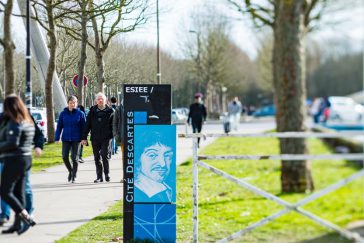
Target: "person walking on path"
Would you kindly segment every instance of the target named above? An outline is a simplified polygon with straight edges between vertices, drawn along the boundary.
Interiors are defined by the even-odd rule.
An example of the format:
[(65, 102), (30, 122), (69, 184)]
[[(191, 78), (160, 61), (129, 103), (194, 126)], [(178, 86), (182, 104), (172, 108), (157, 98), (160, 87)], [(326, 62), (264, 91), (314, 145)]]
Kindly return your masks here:
[(310, 110), (310, 115), (312, 116), (313, 120), (313, 121), (315, 124), (319, 123), (319, 119), (321, 115), (320, 110), (321, 103), (322, 101), (320, 97), (318, 97), (314, 99), (311, 106), (309, 112)]
[(242, 105), (237, 96), (228, 104), (228, 114), (230, 118), (231, 125), (231, 129), (237, 131), (238, 129), (238, 125), (240, 124), (240, 120), (242, 109)]
[[(123, 126), (123, 116), (124, 110), (122, 102), (120, 104), (115, 110), (113, 118), (113, 134), (115, 142), (116, 143), (120, 145), (120, 148), (122, 154), (124, 149), (123, 140), (123, 135), (124, 131)], [(122, 178), (120, 182), (123, 183), (123, 179)]]
[[(108, 182), (110, 181), (109, 170), (109, 161), (111, 157), (111, 144), (113, 136), (112, 124), (113, 120), (113, 116), (114, 110), (106, 104), (106, 96), (102, 93), (98, 93), (96, 96), (97, 105), (91, 107), (89, 112), (87, 116), (85, 129), (82, 138), (82, 144), (86, 146), (87, 140), (87, 136), (91, 131), (91, 140), (92, 146), (96, 169), (96, 173), (97, 177), (94, 181), (94, 183), (103, 182), (103, 171), (105, 176), (105, 180)], [(102, 165), (100, 160), (102, 157)]]
[[(84, 161), (82, 157), (83, 155), (83, 145), (81, 144), (80, 146), (78, 160), (79, 163), (84, 163)], [(78, 105), (78, 109), (84, 113), (86, 117), (86, 114), (85, 109), (83, 105)]]
[[(117, 154), (118, 150), (118, 145), (115, 138), (115, 134), (113, 134), (114, 136), (112, 140), (112, 155)], [(116, 111), (118, 106), (117, 105), (117, 101), (116, 97), (111, 97), (110, 99), (111, 103), (111, 107)]]
[[(195, 99), (194, 103), (190, 105), (190, 107), (187, 122), (188, 125), (192, 124), (192, 127), (193, 133), (199, 133), (201, 132), (203, 123), (206, 121), (207, 114), (206, 109), (203, 103), (202, 102), (202, 96), (204, 96), (200, 93), (196, 93), (194, 97)], [(200, 138), (198, 138), (198, 146), (199, 148)]]
[[(82, 133), (84, 129), (85, 125), (85, 114), (77, 108), (77, 98), (74, 96), (70, 96), (67, 101), (68, 105), (60, 114), (55, 135), (55, 140), (57, 144), (62, 136), (62, 155), (63, 161), (68, 171), (68, 182), (74, 183), (77, 176), (78, 162), (79, 149), (81, 141)], [(71, 165), (69, 158), (70, 150), (71, 152), (71, 157), (73, 165)]]
[[(3, 174), (2, 172), (0, 193), (1, 197), (12, 209), (15, 213), (15, 218), (14, 225), (7, 230), (2, 231), (2, 233), (14, 233), (15, 231), (19, 234), (23, 233), (36, 224), (30, 216), (28, 212), (25, 208), (24, 187), (26, 173), (30, 170), (32, 162), (32, 146), (35, 130), (33, 121), (24, 104), (18, 96), (14, 95), (8, 95), (4, 101), (4, 118), (0, 125), (0, 149), (1, 159), (4, 163)], [(20, 224), (22, 220), (24, 224)]]
[[(31, 215), (34, 210), (33, 205), (33, 194), (31, 185), (30, 180), (30, 171), (27, 171), (25, 177), (25, 208), (30, 215)], [(39, 157), (41, 154), (43, 149), (44, 141), (45, 141), (44, 136), (42, 132), (37, 125), (33, 117), (31, 117), (33, 121), (35, 129), (35, 134), (33, 142), (34, 144), (34, 152), (36, 157)], [(9, 221), (10, 215), (10, 207), (5, 201), (0, 198), (1, 204), (0, 222), (0, 226)], [(0, 172), (1, 174), (4, 166), (4, 163), (0, 160)], [(3, 118), (3, 114), (4, 113), (0, 114), (0, 123), (2, 122)], [(17, 224), (17, 222), (13, 223), (13, 228), (15, 228)], [(1, 179), (1, 175), (0, 173), (0, 177)]]
[(113, 135), (116, 143), (120, 145), (121, 149), (121, 152), (123, 152), (123, 130), (124, 132), (123, 125), (123, 115), (124, 109), (122, 104), (120, 104), (115, 110), (115, 112), (113, 118)]

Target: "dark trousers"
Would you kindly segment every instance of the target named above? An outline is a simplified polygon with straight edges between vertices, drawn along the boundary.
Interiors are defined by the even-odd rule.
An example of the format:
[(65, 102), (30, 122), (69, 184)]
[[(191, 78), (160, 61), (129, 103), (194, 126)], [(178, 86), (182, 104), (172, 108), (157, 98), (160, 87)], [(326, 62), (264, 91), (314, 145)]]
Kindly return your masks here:
[[(93, 140), (92, 142), (92, 146), (94, 157), (96, 168), (97, 179), (98, 178), (102, 178), (102, 172), (104, 172), (106, 178), (109, 174), (109, 161), (111, 157), (111, 147), (112, 139), (106, 139), (104, 140)], [(100, 157), (102, 160), (102, 165), (100, 159)]]
[(79, 151), (79, 158), (82, 159), (83, 153), (83, 145), (81, 145)]
[[(195, 122), (197, 121), (192, 121), (192, 127), (193, 133), (200, 133), (202, 129), (202, 121), (199, 121)], [(200, 138), (198, 138), (198, 146), (200, 142)]]
[(4, 163), (4, 167), (3, 172), (1, 178), (1, 186), (0, 190), (1, 198), (13, 209), (16, 214), (20, 213), (25, 207), (25, 197), (24, 193), (25, 187), (25, 176), (26, 172), (30, 170), (32, 161), (32, 156), (15, 156), (13, 157), (7, 157), (3, 159)]
[[(63, 161), (68, 171), (74, 175), (72, 176), (76, 176), (78, 167), (78, 160), (79, 152), (80, 142), (76, 142), (72, 141), (71, 142), (65, 141), (63, 142), (62, 143), (62, 155)], [(71, 153), (71, 158), (73, 165), (73, 167), (70, 162), (69, 157), (70, 151)]]

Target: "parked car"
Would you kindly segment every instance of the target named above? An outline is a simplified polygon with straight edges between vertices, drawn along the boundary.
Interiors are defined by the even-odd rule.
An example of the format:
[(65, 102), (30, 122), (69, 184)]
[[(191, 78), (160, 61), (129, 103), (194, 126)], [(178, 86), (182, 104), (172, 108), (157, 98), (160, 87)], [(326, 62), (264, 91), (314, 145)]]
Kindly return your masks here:
[(48, 140), (47, 131), (47, 117), (45, 108), (40, 108), (32, 107), (31, 110), (31, 114), (33, 117), (40, 130), (42, 131), (46, 140)]
[(328, 114), (327, 125), (333, 125), (354, 126), (363, 125), (364, 121), (364, 107), (356, 102), (351, 98), (347, 97), (336, 96), (332, 96), (328, 98), (330, 103), (330, 107), (328, 109)]
[(183, 123), (187, 121), (188, 115), (188, 109), (186, 108), (174, 108), (176, 109), (172, 109), (172, 123)]
[(275, 106), (272, 104), (268, 105), (267, 105), (257, 109), (255, 111), (253, 114), (254, 117), (272, 116), (275, 116), (276, 111), (275, 110)]

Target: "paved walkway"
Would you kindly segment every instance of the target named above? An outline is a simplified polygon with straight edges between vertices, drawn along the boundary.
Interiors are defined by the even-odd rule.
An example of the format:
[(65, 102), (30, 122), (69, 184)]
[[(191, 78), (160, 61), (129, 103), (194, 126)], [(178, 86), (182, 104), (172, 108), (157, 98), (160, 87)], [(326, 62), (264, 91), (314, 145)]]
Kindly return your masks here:
[[(122, 178), (122, 169), (121, 154), (114, 155), (110, 162), (110, 171), (111, 182), (107, 182), (96, 184), (92, 182), (96, 178), (94, 161), (92, 157), (85, 159), (85, 163), (79, 165), (79, 170), (77, 180), (75, 184), (68, 183), (67, 180), (68, 173), (63, 165), (53, 167), (39, 173), (35, 173), (31, 175), (31, 181), (33, 186), (35, 210), (34, 214), (37, 225), (24, 234), (20, 236), (16, 234), (6, 235), (0, 235), (0, 242), (16, 243), (20, 242), (43, 243), (54, 242), (88, 221), (107, 210), (109, 207), (122, 198), (122, 185), (120, 181)], [(182, 163), (192, 155), (192, 143), (191, 139), (177, 138), (177, 164)], [(214, 139), (210, 139), (201, 141), (201, 147), (211, 143)], [(0, 230), (7, 228), (11, 224), (10, 223), (0, 228)], [(184, 127), (180, 125), (179, 132), (183, 132)]]

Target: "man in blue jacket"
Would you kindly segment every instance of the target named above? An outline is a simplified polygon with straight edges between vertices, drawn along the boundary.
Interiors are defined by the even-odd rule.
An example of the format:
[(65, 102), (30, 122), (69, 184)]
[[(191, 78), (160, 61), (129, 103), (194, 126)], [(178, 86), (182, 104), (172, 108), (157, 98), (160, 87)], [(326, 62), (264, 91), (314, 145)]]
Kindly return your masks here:
[[(76, 178), (78, 166), (79, 147), (80, 147), (82, 133), (85, 127), (86, 118), (84, 113), (77, 108), (77, 98), (74, 96), (70, 96), (68, 99), (68, 105), (60, 114), (55, 135), (55, 140), (57, 144), (62, 136), (62, 155), (64, 163), (68, 171), (68, 182), (72, 181), (73, 184)], [(70, 162), (69, 155), (71, 150), (71, 157), (73, 164), (72, 166)]]

